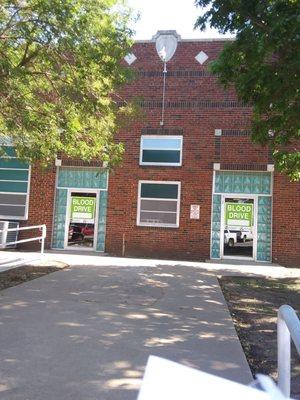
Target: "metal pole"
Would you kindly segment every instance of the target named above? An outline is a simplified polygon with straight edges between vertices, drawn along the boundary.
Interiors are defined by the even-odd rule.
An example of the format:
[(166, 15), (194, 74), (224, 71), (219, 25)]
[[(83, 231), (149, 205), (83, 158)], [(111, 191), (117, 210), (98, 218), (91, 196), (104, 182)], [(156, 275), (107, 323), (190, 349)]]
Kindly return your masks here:
[(42, 233), (41, 248), (41, 255), (44, 255), (45, 240), (46, 236), (46, 225), (42, 225)]
[(165, 103), (165, 98), (166, 80), (167, 71), (166, 66), (166, 62), (164, 62), (163, 79), (163, 88), (162, 105), (162, 115), (160, 125), (162, 126), (164, 125), (164, 121)]
[(1, 241), (0, 242), (1, 246), (0, 246), (1, 248), (5, 248), (6, 246), (7, 239), (7, 235), (8, 231), (9, 223), (8, 221), (3, 221), (3, 228), (1, 237)]
[(127, 234), (123, 233), (122, 244), (122, 255), (124, 258), (125, 254), (125, 241), (126, 235)]
[(278, 386), (284, 395), (289, 398), (290, 396), (291, 374), (291, 337), (295, 345), (298, 354), (300, 354), (300, 322), (298, 317), (295, 311), (291, 306), (287, 305), (283, 305), (278, 309), (277, 332), (278, 354)]
[(282, 393), (288, 398), (290, 397), (290, 392), (291, 370), (291, 345), (290, 334), (286, 324), (284, 320), (278, 314), (277, 331), (278, 355), (277, 353), (278, 361), (278, 386)]

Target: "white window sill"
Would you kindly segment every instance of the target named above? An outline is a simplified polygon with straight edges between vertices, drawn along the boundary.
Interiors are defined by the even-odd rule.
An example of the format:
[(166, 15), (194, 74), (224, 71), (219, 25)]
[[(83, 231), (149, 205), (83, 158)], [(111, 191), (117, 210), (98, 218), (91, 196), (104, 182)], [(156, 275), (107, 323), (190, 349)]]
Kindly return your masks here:
[(179, 225), (163, 224), (156, 224), (152, 223), (154, 224), (148, 223), (138, 223), (137, 226), (142, 227), (153, 227), (170, 228), (174, 229), (179, 228)]
[(142, 163), (140, 161), (139, 165), (142, 166), (159, 166), (176, 167), (180, 167), (183, 165), (181, 164), (165, 163), (154, 163), (148, 162), (150, 163), (146, 162)]

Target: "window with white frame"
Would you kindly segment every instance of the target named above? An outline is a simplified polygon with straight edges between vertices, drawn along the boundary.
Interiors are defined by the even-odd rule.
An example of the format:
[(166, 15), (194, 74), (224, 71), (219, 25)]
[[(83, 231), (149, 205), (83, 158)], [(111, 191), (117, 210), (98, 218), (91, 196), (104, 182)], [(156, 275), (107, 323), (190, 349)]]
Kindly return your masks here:
[(27, 162), (20, 160), (16, 157), (15, 151), (13, 147), (2, 144), (0, 138), (0, 147), (4, 152), (0, 157), (0, 219), (9, 220), (28, 220), (29, 193), (30, 189), (30, 166)]
[(143, 135), (141, 137), (140, 160), (140, 165), (146, 165), (169, 166), (182, 166), (182, 146), (183, 140), (182, 136), (163, 136)]
[(180, 196), (180, 182), (173, 182), (139, 181), (138, 206), (137, 225), (146, 226), (179, 227)]

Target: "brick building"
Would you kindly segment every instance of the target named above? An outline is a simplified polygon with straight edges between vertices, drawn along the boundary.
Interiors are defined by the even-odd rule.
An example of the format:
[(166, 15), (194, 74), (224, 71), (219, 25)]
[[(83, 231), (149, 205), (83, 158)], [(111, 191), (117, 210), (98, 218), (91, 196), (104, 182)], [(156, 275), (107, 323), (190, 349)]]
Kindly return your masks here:
[(208, 63), (216, 58), (224, 45), (224, 40), (181, 40), (176, 33), (171, 33), (178, 41), (175, 53), (167, 65), (164, 120), (162, 125), (163, 64), (156, 50), (157, 37), (167, 33), (163, 32), (152, 40), (136, 42), (126, 60), (130, 68), (136, 70), (136, 78), (121, 91), (124, 99), (140, 98), (141, 114), (132, 125), (119, 132), (117, 139), (125, 143), (126, 151), (122, 165), (109, 174), (100, 161), (87, 164), (76, 160), (60, 159), (49, 171), (42, 171), (36, 166), (29, 167), (13, 158), (8, 163), (1, 160), (5, 183), (0, 181), (1, 219), (19, 220), (29, 225), (46, 223), (48, 232), (46, 246), (57, 249), (89, 249), (114, 255), (141, 256), (198, 260), (230, 258), (277, 262), (293, 266), (300, 266), (300, 183), (290, 183), (287, 178), (275, 172), (268, 149), (252, 144), (250, 140), (250, 126), (251, 108), (238, 100), (233, 90), (225, 91), (208, 71)]

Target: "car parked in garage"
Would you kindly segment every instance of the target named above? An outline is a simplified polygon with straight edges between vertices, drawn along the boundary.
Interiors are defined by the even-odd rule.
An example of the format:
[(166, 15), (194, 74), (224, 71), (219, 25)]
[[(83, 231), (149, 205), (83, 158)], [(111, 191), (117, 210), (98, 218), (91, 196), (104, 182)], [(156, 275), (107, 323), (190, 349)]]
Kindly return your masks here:
[(90, 239), (94, 237), (94, 224), (76, 223), (72, 224), (70, 224), (69, 231), (69, 240), (76, 241), (81, 241), (85, 239)]
[(228, 229), (225, 229), (224, 232), (224, 244), (230, 247), (234, 247), (234, 246), (237, 242), (237, 232), (233, 232)]
[(245, 243), (247, 241), (253, 240), (253, 233), (251, 229), (252, 228), (245, 227), (243, 228), (241, 228), (240, 235), (240, 240), (244, 242)]

